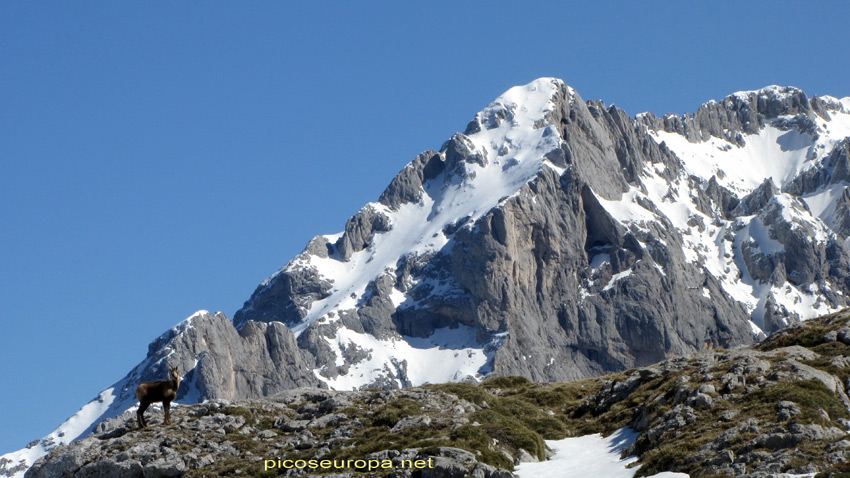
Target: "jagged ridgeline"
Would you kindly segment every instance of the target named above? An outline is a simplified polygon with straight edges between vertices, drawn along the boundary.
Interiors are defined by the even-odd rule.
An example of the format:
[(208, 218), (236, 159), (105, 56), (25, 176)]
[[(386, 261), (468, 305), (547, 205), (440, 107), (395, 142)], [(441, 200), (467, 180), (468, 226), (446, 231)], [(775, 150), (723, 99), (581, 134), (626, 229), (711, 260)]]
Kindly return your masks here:
[(573, 381), (707, 350), (749, 344), (788, 325), (845, 308), (850, 290), (850, 190), (850, 98), (811, 97), (797, 88), (769, 87), (705, 103), (694, 114), (632, 117), (616, 107), (586, 100), (559, 79), (542, 78), (504, 93), (436, 151), (426, 151), (404, 167), (378, 199), (351, 217), (340, 234), (315, 236), (304, 251), (261, 284), (233, 319), (201, 310), (151, 343), (146, 359), (50, 435), (0, 459), (0, 476), (18, 474), (53, 447), (98, 430), (98, 423), (136, 406), (133, 392), (138, 382), (160, 380), (173, 365), (185, 375), (176, 403), (259, 398), (297, 387), (349, 390), (362, 388), (395, 389), (447, 382), (476, 382), (490, 376), (521, 376), (535, 382)]
[[(31, 469), (27, 478), (85, 477), (92, 478), (171, 476), (204, 477), (304, 475), (364, 476), (372, 465), (371, 476), (460, 478), (468, 476), (485, 478), (534, 477), (517, 464), (547, 459), (551, 454), (545, 441), (595, 433), (611, 434), (630, 426), (638, 436), (624, 453), (639, 455), (637, 476), (652, 476), (661, 471), (685, 472), (692, 477), (768, 477), (788, 473), (797, 476), (840, 477), (850, 473), (850, 401), (844, 391), (850, 387), (850, 313), (846, 312), (796, 325), (755, 346), (732, 350), (716, 349), (606, 376), (569, 383), (535, 383), (521, 377), (491, 377), (480, 384), (448, 383), (401, 390), (330, 391), (312, 388), (285, 391), (263, 399), (228, 401), (219, 399), (175, 410), (171, 427), (158, 426), (163, 416), (155, 416), (153, 428), (138, 430), (132, 411), (104, 423), (103, 431), (54, 452)], [(553, 460), (565, 460), (564, 476), (610, 476), (590, 473), (568, 474), (569, 457), (554, 455)], [(418, 461), (431, 466), (421, 471), (402, 467)]]

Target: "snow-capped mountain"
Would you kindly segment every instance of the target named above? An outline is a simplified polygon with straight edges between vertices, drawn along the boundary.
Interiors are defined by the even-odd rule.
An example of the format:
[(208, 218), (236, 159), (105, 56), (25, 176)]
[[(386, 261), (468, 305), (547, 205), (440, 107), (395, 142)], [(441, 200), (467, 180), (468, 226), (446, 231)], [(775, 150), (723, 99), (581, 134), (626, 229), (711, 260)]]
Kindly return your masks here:
[(364, 387), (408, 387), (430, 382), (478, 380), (489, 374), (520, 375), (540, 381), (569, 380), (650, 363), (701, 349), (749, 343), (790, 323), (846, 307), (850, 286), (850, 158), (850, 98), (808, 97), (800, 89), (771, 86), (703, 104), (694, 115), (629, 115), (599, 101), (586, 101), (559, 79), (543, 78), (505, 92), (437, 151), (426, 151), (405, 166), (379, 198), (352, 217), (340, 234), (315, 236), (302, 253), (261, 284), (231, 322), (223, 315), (200, 311), (151, 343), (147, 359), (46, 438), (0, 458), (0, 476), (20, 476), (32, 462), (58, 444), (110, 426), (102, 420), (129, 412), (136, 404), (132, 392), (139, 381), (160, 378), (168, 366), (178, 366), (186, 374), (177, 402), (190, 403), (209, 398), (250, 398), (304, 385), (345, 389)]

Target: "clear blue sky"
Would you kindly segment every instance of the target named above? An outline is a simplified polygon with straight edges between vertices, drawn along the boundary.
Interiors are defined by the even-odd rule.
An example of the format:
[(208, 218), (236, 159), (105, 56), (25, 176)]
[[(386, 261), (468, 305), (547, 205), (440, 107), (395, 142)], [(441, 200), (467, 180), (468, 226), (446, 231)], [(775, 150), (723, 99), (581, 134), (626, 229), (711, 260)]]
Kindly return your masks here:
[(850, 95), (847, 34), (842, 22), (850, 12), (847, 2), (588, 2), (584, 5), (535, 1), (393, 2), (117, 2), (11, 1), (0, 2), (0, 381), (0, 454), (17, 449), (46, 434), (144, 358), (149, 341), (198, 309), (222, 310), (231, 317), (259, 282), (282, 266), (316, 234), (338, 232), (360, 205), (375, 200), (394, 175), (420, 151), (436, 148), (504, 90), (542, 76), (561, 77), (586, 99), (600, 98), (633, 114), (694, 111), (705, 100), (770, 84), (795, 85), (812, 94)]

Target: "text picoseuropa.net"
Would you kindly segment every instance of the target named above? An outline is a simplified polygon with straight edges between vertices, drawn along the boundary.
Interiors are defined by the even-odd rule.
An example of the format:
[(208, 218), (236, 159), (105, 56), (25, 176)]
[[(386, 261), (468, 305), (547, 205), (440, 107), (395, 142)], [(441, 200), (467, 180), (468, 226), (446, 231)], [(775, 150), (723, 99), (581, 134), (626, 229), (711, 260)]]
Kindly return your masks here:
[(380, 469), (416, 469), (433, 468), (433, 458), (429, 457), (428, 459), (412, 460), (400, 460), (399, 466), (389, 459), (378, 460), (376, 459), (368, 459), (319, 460), (315, 459), (306, 460), (300, 459), (296, 460), (288, 459), (268, 459), (264, 460), (265, 471), (277, 469), (289, 469), (293, 468), (317, 470), (321, 469), (325, 470), (334, 469), (354, 469), (370, 471)]

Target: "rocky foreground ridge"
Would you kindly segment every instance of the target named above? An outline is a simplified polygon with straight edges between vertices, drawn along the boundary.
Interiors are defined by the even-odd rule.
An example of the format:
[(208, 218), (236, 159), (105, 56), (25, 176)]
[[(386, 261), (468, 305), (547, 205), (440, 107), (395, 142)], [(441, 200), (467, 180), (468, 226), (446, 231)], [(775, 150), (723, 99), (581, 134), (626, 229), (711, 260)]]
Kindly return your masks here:
[[(313, 389), (288, 390), (264, 399), (227, 401), (221, 399), (174, 409), (172, 426), (161, 425), (162, 414), (152, 413), (150, 429), (137, 430), (132, 412), (100, 423), (90, 437), (59, 447), (25, 473), (27, 478), (66, 477), (163, 477), (264, 476), (322, 474), (337, 476), (369, 476), (509, 477), (516, 463), (547, 459), (545, 440), (601, 432), (606, 434), (628, 425), (640, 433), (636, 442), (627, 452), (640, 456), (638, 477), (665, 471), (679, 471), (695, 476), (777, 476), (781, 473), (810, 473), (837, 478), (850, 471), (850, 310), (791, 326), (753, 347), (709, 351), (611, 375), (574, 382), (537, 384), (520, 377), (493, 377), (480, 384), (456, 383), (424, 386), (405, 390), (366, 390), (347, 392)], [(394, 471), (265, 469), (266, 460), (287, 459), (372, 460), (432, 460), (433, 468)]]

